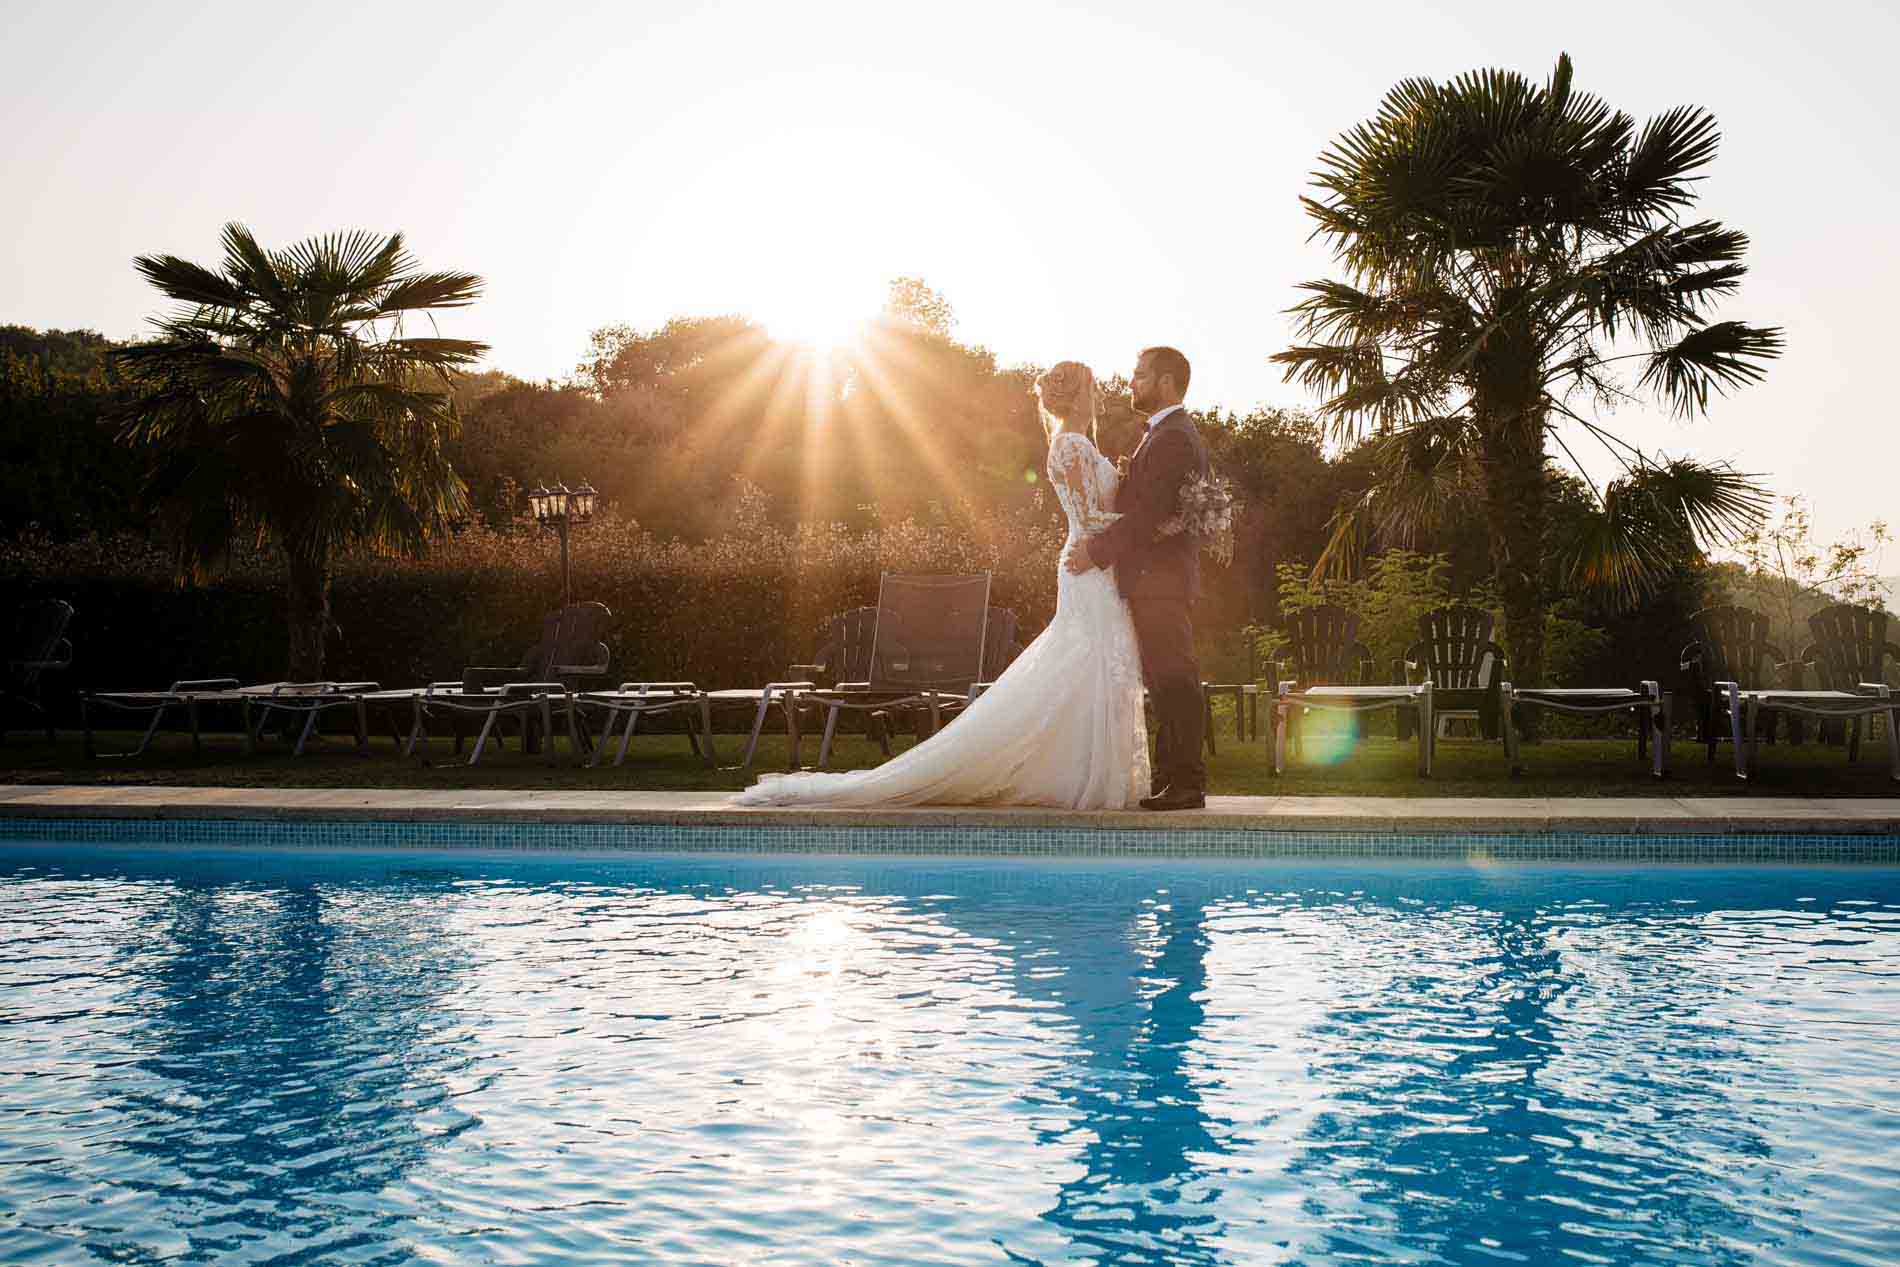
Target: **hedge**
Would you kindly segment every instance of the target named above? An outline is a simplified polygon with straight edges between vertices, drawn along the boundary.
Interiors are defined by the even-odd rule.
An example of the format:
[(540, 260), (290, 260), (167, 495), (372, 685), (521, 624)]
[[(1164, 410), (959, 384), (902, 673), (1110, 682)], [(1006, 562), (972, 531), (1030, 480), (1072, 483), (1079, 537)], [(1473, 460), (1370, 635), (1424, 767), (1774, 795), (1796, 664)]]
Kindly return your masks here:
[[(604, 516), (574, 533), (571, 570), (576, 599), (604, 601), (614, 613), (606, 634), (616, 679), (688, 679), (709, 687), (762, 683), (810, 655), (820, 623), (837, 610), (876, 602), (880, 572), (993, 572), (993, 604), (1014, 608), (1026, 632), (1039, 630), (1053, 613), (1060, 520), (1039, 508), (1013, 515), (929, 524), (908, 520), (860, 532), (829, 524), (778, 532), (758, 513), (742, 512), (727, 534), (701, 543), (656, 538), (631, 521)], [(0, 585), (9, 603), (56, 596), (74, 604), (72, 687), (136, 687), (207, 675), (266, 682), (282, 677), (287, 649), (280, 561), (269, 547), (242, 548), (216, 584), (178, 586), (163, 548), (133, 536), (58, 542), (28, 537), (0, 544)], [(408, 685), (459, 675), (466, 664), (514, 664), (560, 597), (559, 549), (553, 537), (526, 527), (497, 530), (476, 525), (417, 559), (353, 553), (337, 561), (332, 598), (335, 631), (327, 651), (326, 677)]]

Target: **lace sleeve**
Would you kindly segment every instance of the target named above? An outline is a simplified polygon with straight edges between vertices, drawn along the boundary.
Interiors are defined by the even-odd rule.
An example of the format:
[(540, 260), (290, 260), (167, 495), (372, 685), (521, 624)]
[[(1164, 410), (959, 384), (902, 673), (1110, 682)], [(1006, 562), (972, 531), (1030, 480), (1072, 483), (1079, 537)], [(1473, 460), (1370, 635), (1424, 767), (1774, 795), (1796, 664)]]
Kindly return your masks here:
[(1120, 517), (1106, 508), (1113, 489), (1113, 480), (1100, 478), (1101, 457), (1085, 437), (1076, 432), (1062, 432), (1052, 441), (1048, 458), (1049, 477), (1063, 492), (1063, 500), (1074, 509), (1077, 521), (1084, 532), (1099, 532)]

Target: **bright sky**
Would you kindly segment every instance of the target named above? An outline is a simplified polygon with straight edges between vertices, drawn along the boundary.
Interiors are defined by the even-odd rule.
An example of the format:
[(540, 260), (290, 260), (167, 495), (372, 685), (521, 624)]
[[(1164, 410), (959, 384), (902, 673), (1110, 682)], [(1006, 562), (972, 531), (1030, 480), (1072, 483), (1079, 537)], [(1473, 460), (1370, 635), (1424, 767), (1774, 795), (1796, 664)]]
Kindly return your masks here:
[(1637, 443), (1726, 459), (1812, 497), (1827, 535), (1894, 513), (1899, 460), (1886, 297), (1900, 291), (1900, 260), (1889, 235), (1900, 193), (1891, 63), (1900, 21), (1881, 3), (1679, 5), (1611, 0), (1582, 8), (1502, 3), (1285, 6), (1184, 0), (1084, 5), (982, 0), (930, 6), (878, 3), (333, 3), (318, 7), (9, 1), (0, 79), (7, 142), (0, 154), (0, 321), (133, 335), (158, 306), (129, 266), (137, 252), (171, 252), (215, 264), (220, 224), (239, 218), (271, 245), (338, 228), (401, 229), (426, 265), (480, 272), (488, 298), (443, 328), (492, 342), (496, 366), (527, 377), (564, 376), (601, 323), (655, 327), (671, 315), (745, 310), (785, 333), (811, 333), (875, 311), (890, 277), (921, 275), (956, 306), (961, 338), (990, 347), (1006, 362), (1086, 359), (1104, 373), (1127, 368), (1143, 343), (1174, 342), (1195, 362), (1194, 404), (1308, 403), (1265, 359), (1287, 344), (1294, 283), (1329, 271), (1297, 203), (1317, 154), (1400, 79), (1502, 64), (1542, 80), (1562, 49), (1576, 60), (1577, 84), (1640, 118), (1685, 101), (1714, 110), (1726, 134), (1701, 210), (1753, 235), (1752, 276), (1726, 315), (1788, 328), (1789, 350), (1768, 379), (1690, 427), (1626, 409), (1614, 422)]

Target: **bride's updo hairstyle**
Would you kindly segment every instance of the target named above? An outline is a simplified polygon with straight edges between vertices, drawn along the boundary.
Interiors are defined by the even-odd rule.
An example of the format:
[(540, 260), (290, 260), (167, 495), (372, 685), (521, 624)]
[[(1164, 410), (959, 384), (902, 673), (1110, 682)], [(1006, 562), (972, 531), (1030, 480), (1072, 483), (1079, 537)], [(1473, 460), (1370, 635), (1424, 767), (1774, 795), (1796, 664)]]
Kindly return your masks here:
[(1046, 435), (1051, 439), (1061, 430), (1080, 430), (1094, 441), (1097, 421), (1095, 381), (1089, 368), (1078, 361), (1061, 361), (1046, 371), (1036, 380), (1035, 389)]

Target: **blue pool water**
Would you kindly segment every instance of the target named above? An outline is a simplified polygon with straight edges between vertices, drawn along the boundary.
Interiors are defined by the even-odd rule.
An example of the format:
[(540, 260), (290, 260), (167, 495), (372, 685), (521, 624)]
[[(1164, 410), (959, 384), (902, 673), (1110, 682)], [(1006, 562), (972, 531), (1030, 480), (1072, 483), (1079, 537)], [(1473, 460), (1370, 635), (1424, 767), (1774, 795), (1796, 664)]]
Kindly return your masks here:
[(1452, 1263), (1891, 1264), (1900, 1255), (1900, 869), (1715, 869), (1136, 861), (303, 853), (6, 846), (0, 866), (0, 1262), (17, 1263)]

